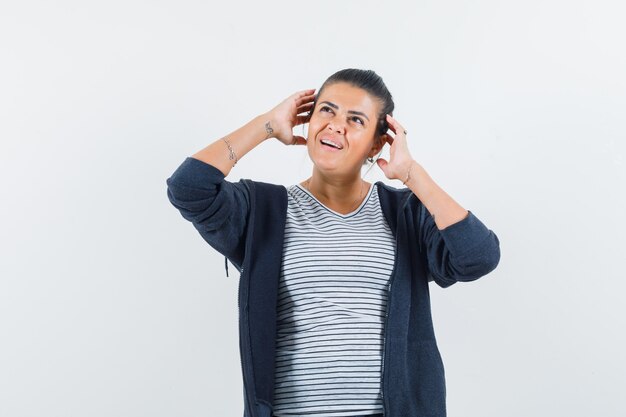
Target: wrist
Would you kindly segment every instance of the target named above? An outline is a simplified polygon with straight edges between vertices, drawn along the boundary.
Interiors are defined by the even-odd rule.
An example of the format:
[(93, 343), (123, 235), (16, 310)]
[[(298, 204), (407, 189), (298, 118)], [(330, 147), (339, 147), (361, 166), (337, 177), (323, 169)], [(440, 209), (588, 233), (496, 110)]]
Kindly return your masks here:
[(267, 112), (257, 117), (260, 122), (262, 131), (264, 132), (263, 140), (266, 140), (275, 137), (275, 130), (276, 124), (274, 120), (273, 114), (271, 112)]
[(403, 171), (403, 175), (400, 179), (405, 186), (409, 187), (409, 183), (415, 178), (416, 174), (415, 169), (415, 165), (417, 165), (416, 161), (412, 160), (411, 160)]

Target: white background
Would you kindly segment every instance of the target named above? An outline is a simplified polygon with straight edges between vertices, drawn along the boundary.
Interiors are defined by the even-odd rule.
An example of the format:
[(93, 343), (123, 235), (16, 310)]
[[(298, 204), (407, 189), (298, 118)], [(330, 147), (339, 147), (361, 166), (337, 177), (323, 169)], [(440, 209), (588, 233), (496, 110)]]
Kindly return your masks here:
[[(626, 7), (619, 1), (532, 0), (507, 2), (493, 0), (396, 2), (362, 1), (259, 2), (127, 1), (2, 2), (0, 9), (0, 174), (3, 182), (0, 216), (0, 416), (119, 416), (242, 416), (243, 400), (237, 326), (237, 271), (226, 277), (223, 260), (167, 200), (165, 181), (187, 157), (299, 90), (320, 87), (325, 78), (343, 67), (372, 69), (382, 76), (396, 100), (395, 116), (408, 130), (412, 155), (454, 199), (477, 215), (500, 239), (502, 256), (498, 269), (476, 281), (444, 289), (430, 283), (437, 341), (445, 363), (449, 417), (623, 416), (626, 412), (621, 393), (626, 385), (624, 281), (625, 224), (626, 56), (624, 51)], [(307, 178), (312, 168), (304, 147), (286, 147), (275, 140), (264, 143), (241, 160), (227, 179), (235, 181), (242, 177), (288, 185)], [(385, 178), (377, 166), (364, 178), (373, 182)]]

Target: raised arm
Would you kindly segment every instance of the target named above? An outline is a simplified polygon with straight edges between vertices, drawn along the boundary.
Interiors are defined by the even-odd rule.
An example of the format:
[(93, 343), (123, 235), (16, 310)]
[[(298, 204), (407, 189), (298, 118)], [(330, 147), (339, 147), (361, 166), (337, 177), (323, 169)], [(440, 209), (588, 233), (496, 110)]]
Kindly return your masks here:
[(460, 281), (471, 281), (485, 275), (495, 269), (500, 259), (499, 240), (495, 233), (487, 228), (472, 212), (465, 209), (443, 190), (429, 175), (424, 168), (411, 157), (407, 144), (407, 132), (393, 117), (387, 116), (389, 126), (396, 136), (384, 135), (391, 146), (389, 162), (379, 158), (378, 164), (388, 178), (401, 180), (422, 203), (418, 221), (422, 246), (426, 248), (429, 278), (444, 288)]
[(266, 139), (273, 137), (288, 145), (306, 144), (305, 138), (293, 135), (293, 127), (308, 122), (309, 116), (298, 116), (298, 114), (306, 112), (311, 108), (314, 97), (314, 90), (303, 90), (292, 95), (268, 112), (256, 117), (246, 124), (223, 138), (217, 140), (201, 150), (195, 153), (192, 157), (215, 167), (227, 176), (237, 161)]
[(287, 144), (306, 144), (306, 139), (292, 134), (293, 127), (308, 120), (307, 116), (298, 116), (299, 113), (307, 112), (310, 108), (314, 97), (313, 90), (305, 90), (292, 95), (270, 111), (254, 118), (243, 126), (224, 137), (217, 140), (186, 159), (166, 181), (168, 199), (180, 212), (185, 219), (191, 222), (205, 240), (215, 249), (233, 262), (237, 267), (241, 267), (244, 258), (245, 234), (250, 207), (248, 190), (243, 181), (235, 183), (224, 180), (233, 166), (252, 149), (268, 138), (274, 137)]

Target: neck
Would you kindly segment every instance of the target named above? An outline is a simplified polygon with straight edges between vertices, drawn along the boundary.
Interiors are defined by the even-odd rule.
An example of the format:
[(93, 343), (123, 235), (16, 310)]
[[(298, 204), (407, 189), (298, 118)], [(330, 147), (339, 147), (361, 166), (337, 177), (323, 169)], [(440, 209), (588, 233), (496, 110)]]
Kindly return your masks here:
[(311, 177), (303, 183), (303, 186), (321, 202), (328, 207), (339, 212), (349, 212), (355, 209), (362, 201), (370, 185), (360, 177), (360, 173), (357, 173), (353, 176), (336, 177), (336, 176), (331, 177), (314, 169)]

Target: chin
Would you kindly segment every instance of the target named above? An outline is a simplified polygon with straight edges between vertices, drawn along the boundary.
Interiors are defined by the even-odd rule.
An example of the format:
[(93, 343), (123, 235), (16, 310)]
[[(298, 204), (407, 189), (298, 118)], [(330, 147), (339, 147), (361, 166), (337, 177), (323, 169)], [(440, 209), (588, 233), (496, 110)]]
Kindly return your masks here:
[(345, 167), (341, 160), (333, 158), (332, 155), (326, 155), (322, 152), (317, 155), (314, 151), (313, 153), (309, 147), (308, 152), (309, 158), (312, 162), (316, 169), (322, 172), (327, 173), (337, 173), (342, 171)]
[(328, 163), (324, 161), (320, 161), (312, 160), (314, 167), (318, 170), (324, 172), (333, 173), (331, 172), (336, 172), (340, 169), (340, 165), (336, 163)]

